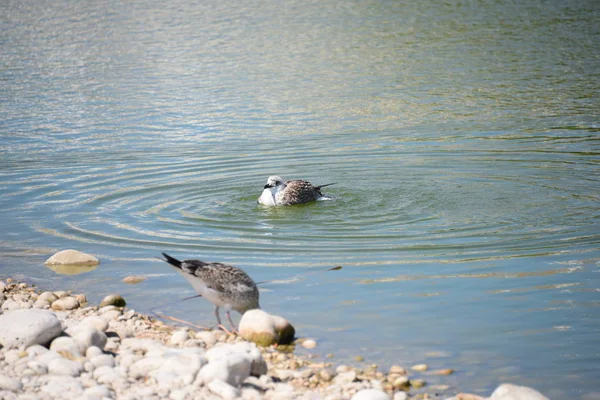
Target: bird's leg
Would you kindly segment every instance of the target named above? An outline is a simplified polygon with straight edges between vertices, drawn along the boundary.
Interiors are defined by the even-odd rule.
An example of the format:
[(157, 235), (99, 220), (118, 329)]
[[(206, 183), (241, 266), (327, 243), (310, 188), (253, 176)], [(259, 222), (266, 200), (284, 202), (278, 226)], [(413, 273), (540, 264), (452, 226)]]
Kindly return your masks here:
[(217, 319), (218, 325), (222, 325), (222, 324), (219, 313), (219, 306), (216, 306), (214, 313)]
[(237, 332), (235, 325), (232, 320), (230, 315), (230, 311), (228, 309), (226, 312), (226, 315), (231, 325), (233, 334), (234, 333), (238, 333)]

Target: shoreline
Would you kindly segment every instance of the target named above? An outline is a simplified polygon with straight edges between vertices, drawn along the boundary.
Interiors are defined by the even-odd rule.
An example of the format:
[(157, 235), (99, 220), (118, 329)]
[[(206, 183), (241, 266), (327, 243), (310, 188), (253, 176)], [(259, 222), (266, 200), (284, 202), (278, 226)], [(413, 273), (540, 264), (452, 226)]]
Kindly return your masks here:
[[(9, 318), (11, 313), (38, 314), (57, 322), (56, 335), (50, 340), (43, 338), (28, 346), (18, 343), (0, 348), (0, 398), (10, 400), (70, 398), (93, 399), (136, 399), (140, 398), (184, 400), (191, 399), (333, 399), (375, 400), (436, 399), (479, 400), (481, 396), (452, 393), (448, 386), (435, 384), (435, 376), (453, 374), (453, 369), (430, 371), (425, 363), (407, 368), (395, 364), (386, 371), (380, 371), (375, 363), (361, 368), (337, 364), (331, 360), (319, 360), (311, 354), (294, 354), (295, 347), (302, 345), (302, 339), (296, 339), (293, 345), (259, 347), (237, 336), (218, 330), (202, 330), (173, 325), (151, 316), (139, 313), (127, 307), (88, 305), (85, 294), (73, 294), (69, 291), (41, 292), (37, 287), (8, 279), (0, 282), (0, 318)], [(7, 325), (18, 330), (18, 325), (5, 323), (0, 329), (0, 341), (6, 342)]]

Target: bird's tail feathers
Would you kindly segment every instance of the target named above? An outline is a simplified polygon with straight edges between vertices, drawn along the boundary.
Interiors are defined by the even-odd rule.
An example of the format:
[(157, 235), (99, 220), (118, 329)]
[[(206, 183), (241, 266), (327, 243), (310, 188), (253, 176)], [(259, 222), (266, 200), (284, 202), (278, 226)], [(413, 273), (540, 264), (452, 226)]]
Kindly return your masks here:
[(177, 267), (177, 268), (181, 268), (182, 262), (174, 258), (163, 252), (162, 254), (165, 258), (164, 262), (165, 261), (171, 265)]
[(319, 190), (324, 187), (329, 186), (336, 184), (335, 181), (334, 183), (330, 183), (318, 186), (316, 188)]

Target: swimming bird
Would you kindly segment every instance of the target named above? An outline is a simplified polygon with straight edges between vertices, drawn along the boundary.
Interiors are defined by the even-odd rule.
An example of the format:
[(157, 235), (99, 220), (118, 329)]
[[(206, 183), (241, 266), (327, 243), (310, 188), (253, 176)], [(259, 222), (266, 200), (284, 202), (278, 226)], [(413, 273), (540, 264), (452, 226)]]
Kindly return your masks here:
[(235, 326), (231, 319), (230, 310), (234, 310), (242, 314), (248, 310), (259, 308), (259, 293), (255, 282), (242, 270), (233, 266), (216, 262), (205, 262), (198, 260), (188, 260), (180, 261), (162, 252), (165, 261), (186, 278), (193, 287), (197, 293), (213, 303), (216, 307), (214, 311), (218, 324), (222, 326), (219, 311), (220, 306), (225, 308), (227, 317), (234, 331)]
[(332, 198), (322, 194), (320, 189), (326, 186), (335, 184), (331, 183), (319, 186), (315, 186), (309, 182), (304, 180), (293, 180), (287, 181), (279, 176), (270, 176), (261, 195), (258, 199), (259, 204), (270, 206), (291, 205), (311, 202), (317, 200), (327, 200)]

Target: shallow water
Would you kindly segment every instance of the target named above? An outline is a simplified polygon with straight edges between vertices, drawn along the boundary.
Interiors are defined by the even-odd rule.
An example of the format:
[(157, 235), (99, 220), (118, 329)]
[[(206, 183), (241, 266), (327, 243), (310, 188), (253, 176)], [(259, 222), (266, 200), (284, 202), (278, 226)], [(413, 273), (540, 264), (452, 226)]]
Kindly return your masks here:
[[(0, 207), (2, 218), (0, 276), (23, 277), (42, 286), (85, 291), (94, 302), (110, 291), (120, 292), (139, 312), (193, 293), (185, 281), (153, 257), (165, 250), (178, 257), (230, 262), (247, 270), (257, 281), (278, 280), (262, 286), (261, 303), (264, 309), (289, 317), (301, 335), (317, 338), (319, 354), (335, 353), (335, 362), (350, 362), (357, 353), (382, 366), (426, 362), (433, 367), (455, 367), (457, 374), (428, 381), (483, 394), (505, 381), (534, 386), (552, 398), (586, 399), (599, 391), (600, 273), (600, 137), (600, 6), (595, 2), (564, 1), (513, 3), (492, 2), (265, 2), (257, 5), (232, 0), (194, 5), (183, 2), (8, 2), (4, 2), (1, 40)], [(284, 208), (266, 208), (255, 204), (268, 175), (337, 184), (323, 190), (337, 200)], [(100, 256), (100, 267), (79, 275), (58, 274), (42, 265), (47, 256), (63, 248), (75, 248)], [(197, 299), (160, 308), (163, 312), (201, 324), (213, 323), (211, 304)], [(120, 282), (123, 276), (147, 274), (147, 281), (133, 286)], [(343, 270), (322, 272), (339, 264)]]

